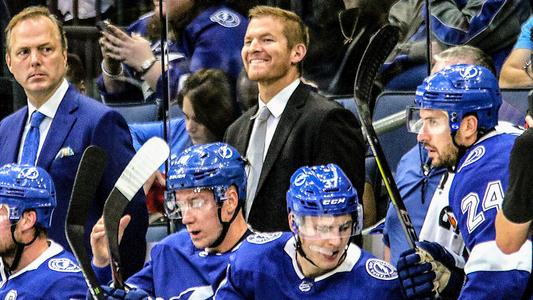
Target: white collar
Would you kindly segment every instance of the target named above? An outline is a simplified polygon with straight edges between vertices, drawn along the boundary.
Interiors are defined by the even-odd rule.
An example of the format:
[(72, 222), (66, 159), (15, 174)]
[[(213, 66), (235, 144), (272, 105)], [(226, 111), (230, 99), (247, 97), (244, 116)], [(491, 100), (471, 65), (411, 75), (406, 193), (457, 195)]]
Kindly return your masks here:
[(258, 111), (259, 112), (263, 106), (267, 106), (267, 107), (271, 113), (275, 118), (279, 118), (283, 112), (287, 104), (290, 97), (296, 89), (300, 83), (300, 79), (298, 78), (290, 84), (284, 88), (279, 92), (266, 104), (262, 101), (260, 95), (258, 97), (259, 108)]
[[(38, 110), (47, 117), (53, 119), (58, 109), (60, 104), (66, 93), (69, 87), (68, 83), (64, 78), (63, 81), (59, 87), (49, 99), (43, 103), (43, 104)], [(30, 117), (35, 110), (37, 110), (31, 103), (30, 101), (27, 101), (28, 105), (28, 118), (27, 123), (31, 122), (30, 121)]]
[[(361, 249), (354, 244), (350, 243), (348, 247), (347, 253), (345, 258), (343, 262), (338, 266), (334, 269), (326, 273), (315, 278), (314, 279), (315, 282), (325, 279), (337, 273), (344, 272), (350, 272), (354, 267), (359, 260), (361, 256)], [(293, 235), (286, 243), (284, 249), (291, 259), (293, 267), (298, 277), (301, 279), (305, 278), (298, 265), (296, 257), (296, 241)]]
[(51, 240), (47, 240), (49, 241), (50, 245), (42, 254), (29, 264), (25, 267), (10, 276), (10, 279), (17, 277), (26, 272), (28, 272), (37, 269), (44, 262), (50, 258), (55, 256), (63, 251), (63, 250), (62, 246), (58, 244)]

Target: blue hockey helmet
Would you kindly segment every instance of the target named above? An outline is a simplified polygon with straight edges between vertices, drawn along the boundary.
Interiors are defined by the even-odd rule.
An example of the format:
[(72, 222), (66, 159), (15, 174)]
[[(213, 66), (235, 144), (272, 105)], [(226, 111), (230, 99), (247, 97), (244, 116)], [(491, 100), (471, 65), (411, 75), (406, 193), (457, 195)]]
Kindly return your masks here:
[[(307, 166), (299, 168), (291, 177), (291, 183), (287, 195), (287, 204), (288, 212), (293, 214), (296, 219), (296, 223), (304, 217), (309, 216), (321, 217), (326, 215), (335, 216), (350, 214), (352, 218), (353, 228), (352, 232), (346, 232), (350, 235), (359, 233), (362, 226), (362, 208), (358, 198), (357, 192), (348, 178), (339, 166), (332, 164), (314, 166), (310, 167)], [(291, 226), (299, 226), (298, 224), (292, 224)], [(300, 228), (299, 232), (303, 232)]]
[(39, 167), (28, 165), (7, 164), (0, 168), (0, 204), (6, 204), (9, 209), (9, 219), (13, 222), (17, 222), (26, 210), (35, 210), (37, 217), (37, 224), (43, 228), (48, 229), (51, 225), (51, 220), (53, 212), (56, 206), (56, 199), (55, 188), (51, 177), (45, 170)]
[(481, 66), (464, 64), (457, 64), (446, 68), (428, 77), (424, 81), (417, 89), (415, 99), (416, 106), (420, 109), (429, 109), (442, 110), (447, 112), (449, 117), (449, 123), (452, 135), (458, 130), (463, 117), (470, 113), (475, 113), (478, 120), (478, 129), (483, 130), (487, 130), (496, 126), (498, 121), (498, 111), (502, 103), (501, 93), (498, 84), (498, 80), (492, 72), (486, 68)]
[(168, 186), (171, 191), (194, 188), (208, 188), (213, 189), (216, 202), (220, 202), (225, 200), (225, 192), (231, 185), (235, 185), (238, 192), (239, 200), (242, 204), (246, 198), (246, 177), (243, 159), (237, 150), (231, 146), (224, 143), (218, 143), (204, 144), (191, 146), (176, 157), (171, 160), (168, 178)]
[(293, 212), (299, 215), (311, 216), (330, 215), (337, 215), (350, 214), (357, 211), (358, 201), (358, 194), (348, 178), (339, 166), (335, 164), (322, 165), (309, 167), (300, 167), (291, 177), (291, 183), (287, 195), (287, 207), (289, 212)]

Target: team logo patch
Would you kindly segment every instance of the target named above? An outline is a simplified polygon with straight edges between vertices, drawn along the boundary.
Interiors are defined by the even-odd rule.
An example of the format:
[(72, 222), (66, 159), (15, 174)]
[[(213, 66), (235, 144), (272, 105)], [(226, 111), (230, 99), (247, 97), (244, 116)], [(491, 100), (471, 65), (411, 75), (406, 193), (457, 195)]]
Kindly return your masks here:
[(228, 159), (226, 158), (231, 158), (233, 156), (233, 152), (229, 147), (225, 146), (218, 148), (218, 154), (222, 157)]
[(373, 277), (378, 279), (385, 280), (392, 280), (398, 277), (396, 270), (392, 265), (384, 261), (375, 258), (371, 258), (367, 260), (365, 265), (367, 273)]
[(457, 172), (459, 172), (465, 167), (477, 161), (483, 157), (485, 153), (485, 147), (482, 145), (473, 149), (469, 154)]
[(37, 168), (32, 167), (21, 171), (19, 175), (18, 176), (19, 178), (24, 179), (34, 180), (34, 179), (38, 178), (39, 174)]
[(13, 300), (17, 299), (17, 291), (15, 290), (10, 290), (6, 295), (4, 299), (5, 300)]
[(299, 286), (299, 290), (303, 292), (309, 292), (311, 289), (313, 285), (313, 283), (308, 281), (302, 281), (300, 285)]
[(293, 184), (295, 185), (293, 186), (300, 186), (304, 184), (307, 177), (307, 174), (303, 173), (300, 173), (295, 179)]
[(55, 259), (50, 259), (48, 263), (48, 267), (52, 270), (59, 272), (71, 273), (80, 272), (81, 270), (73, 261), (67, 258), (57, 258)]
[(271, 233), (258, 233), (248, 236), (247, 239), (248, 242), (254, 244), (264, 244), (277, 239), (282, 236), (282, 232), (275, 232)]
[(478, 69), (473, 66), (468, 66), (463, 69), (460, 70), (460, 75), (465, 79), (470, 79), (478, 76), (479, 72)]
[(210, 20), (219, 24), (222, 26), (229, 28), (236, 27), (241, 23), (240, 19), (238, 15), (230, 11), (223, 9), (217, 11), (210, 16)]

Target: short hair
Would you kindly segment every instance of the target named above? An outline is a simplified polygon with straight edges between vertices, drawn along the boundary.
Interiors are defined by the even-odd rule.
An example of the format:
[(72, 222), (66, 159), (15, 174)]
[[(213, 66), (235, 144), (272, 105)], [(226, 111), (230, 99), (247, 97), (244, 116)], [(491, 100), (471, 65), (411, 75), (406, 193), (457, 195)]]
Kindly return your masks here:
[(85, 78), (85, 71), (84, 66), (80, 58), (77, 54), (72, 53), (68, 53), (67, 56), (67, 69), (66, 76), (67, 80), (76, 85), (80, 84)]
[(63, 28), (63, 24), (45, 7), (41, 6), (31, 6), (26, 8), (13, 17), (9, 22), (5, 29), (5, 37), (7, 52), (10, 53), (10, 36), (13, 29), (18, 23), (24, 20), (31, 19), (35, 19), (39, 17), (44, 17), (49, 19), (56, 27), (58, 31), (61, 40), (62, 50), (68, 49), (68, 45), (66, 36), (65, 32)]
[(254, 18), (265, 17), (267, 16), (280, 19), (284, 25), (283, 32), (288, 41), (288, 47), (291, 48), (295, 45), (299, 43), (304, 44), (308, 49), (309, 43), (309, 35), (308, 28), (304, 24), (300, 17), (293, 12), (285, 10), (280, 8), (268, 6), (257, 6), (249, 10), (248, 16), (250, 21)]
[(182, 88), (178, 94), (177, 104), (182, 108), (185, 95), (189, 99), (197, 121), (208, 128), (215, 136), (218, 141), (222, 141), (226, 129), (235, 119), (236, 115), (234, 111), (235, 107), (230, 84), (225, 74), (221, 70), (215, 69), (200, 69), (186, 79)]
[(436, 61), (440, 61), (450, 59), (472, 59), (472, 64), (482, 66), (488, 69), (496, 76), (497, 74), (495, 66), (493, 61), (491, 57), (482, 50), (476, 47), (471, 46), (467, 45), (459, 45), (447, 49), (435, 55), (434, 58)]

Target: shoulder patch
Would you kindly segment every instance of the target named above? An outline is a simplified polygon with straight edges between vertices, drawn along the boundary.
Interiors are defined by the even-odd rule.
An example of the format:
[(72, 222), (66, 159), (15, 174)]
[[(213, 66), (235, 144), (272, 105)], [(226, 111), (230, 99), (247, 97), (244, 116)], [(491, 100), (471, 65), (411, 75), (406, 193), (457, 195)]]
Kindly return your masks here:
[(375, 258), (371, 258), (367, 260), (365, 265), (367, 273), (371, 276), (378, 279), (383, 280), (392, 280), (397, 278), (398, 276), (396, 269), (392, 265), (387, 262)]
[(13, 300), (17, 299), (17, 295), (18, 295), (16, 290), (10, 290), (6, 295), (4, 299), (5, 300)]
[(219, 24), (224, 27), (230, 28), (235, 27), (237, 27), (241, 22), (240, 18), (237, 14), (226, 9), (220, 9), (214, 13), (210, 16), (210, 20)]
[(270, 242), (279, 238), (282, 234), (282, 232), (274, 232), (272, 233), (258, 233), (248, 236), (247, 239), (248, 242), (254, 244), (264, 244)]
[(76, 265), (73, 261), (67, 258), (56, 258), (48, 261), (48, 266), (51, 270), (59, 272), (72, 273), (79, 272), (81, 271), (80, 267)]
[(474, 163), (483, 157), (485, 153), (485, 148), (483, 145), (479, 145), (481, 146), (478, 146), (471, 151), (457, 172), (459, 172), (465, 167), (469, 165)]

